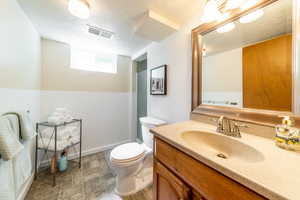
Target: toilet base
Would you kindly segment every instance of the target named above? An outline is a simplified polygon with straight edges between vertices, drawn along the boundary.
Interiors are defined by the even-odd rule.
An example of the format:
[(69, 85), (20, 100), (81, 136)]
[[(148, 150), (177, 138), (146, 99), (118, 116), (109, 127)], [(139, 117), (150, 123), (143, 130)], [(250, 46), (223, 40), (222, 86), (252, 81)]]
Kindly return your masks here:
[(146, 151), (144, 157), (133, 162), (126, 163), (124, 164), (112, 163), (112, 168), (115, 172), (116, 176), (116, 187), (114, 191), (117, 195), (122, 196), (126, 196), (134, 194), (144, 189), (152, 184), (153, 180), (153, 153), (151, 149), (145, 147)]
[(147, 168), (143, 168), (138, 174), (134, 175), (133, 174), (131, 178), (130, 176), (130, 180), (131, 184), (128, 184), (128, 188), (129, 187), (126, 191), (127, 192), (120, 192), (118, 189), (118, 182), (115, 189), (115, 193), (120, 196), (126, 196), (134, 194), (144, 189), (152, 184), (153, 180), (153, 167), (145, 167)]

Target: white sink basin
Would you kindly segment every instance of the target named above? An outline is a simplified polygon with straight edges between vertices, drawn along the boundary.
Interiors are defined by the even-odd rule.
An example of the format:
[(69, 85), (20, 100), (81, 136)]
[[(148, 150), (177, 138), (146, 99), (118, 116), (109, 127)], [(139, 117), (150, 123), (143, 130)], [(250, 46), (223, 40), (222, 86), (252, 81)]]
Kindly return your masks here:
[(232, 159), (237, 160), (242, 162), (253, 163), (263, 161), (264, 157), (262, 153), (257, 150), (253, 147), (238, 141), (240, 139), (237, 139), (226, 136), (220, 134), (220, 135), (213, 133), (198, 131), (186, 131), (181, 134), (184, 141), (192, 148), (203, 153), (207, 152), (208, 153), (213, 153), (221, 159)]

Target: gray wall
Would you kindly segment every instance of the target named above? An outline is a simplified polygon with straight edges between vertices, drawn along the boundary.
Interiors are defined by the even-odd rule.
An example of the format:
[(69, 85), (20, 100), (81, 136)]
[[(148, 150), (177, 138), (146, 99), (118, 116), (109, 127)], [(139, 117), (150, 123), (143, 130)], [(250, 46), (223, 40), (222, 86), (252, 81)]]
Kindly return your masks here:
[(137, 138), (141, 140), (142, 140), (141, 123), (140, 125), (139, 118), (142, 117), (147, 116), (147, 60), (143, 60), (145, 61), (137, 62), (137, 117), (138, 121), (137, 126)]

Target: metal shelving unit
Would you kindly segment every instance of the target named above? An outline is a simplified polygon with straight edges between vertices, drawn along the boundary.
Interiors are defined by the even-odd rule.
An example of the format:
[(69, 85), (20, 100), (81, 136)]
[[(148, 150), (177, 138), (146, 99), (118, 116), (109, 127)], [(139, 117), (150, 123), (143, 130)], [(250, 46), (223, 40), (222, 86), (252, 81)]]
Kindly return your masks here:
[[(81, 168), (82, 148), (82, 119), (73, 119), (72, 121), (63, 123), (61, 124), (53, 124), (46, 122), (37, 123), (36, 126), (36, 130), (37, 134), (36, 139), (36, 143), (35, 162), (35, 179), (37, 179), (38, 165), (38, 154), (39, 150), (45, 153), (44, 154), (43, 158), (49, 152), (53, 152), (55, 157), (56, 156), (58, 155), (56, 154), (64, 150), (58, 150), (57, 147), (57, 139), (58, 129), (59, 127), (63, 127), (71, 124), (78, 123), (80, 124), (80, 134), (79, 138), (80, 138), (79, 142), (67, 146), (63, 149), (67, 148), (76, 147), (74, 146), (79, 145), (79, 158), (78, 165), (79, 163), (79, 168)], [(43, 139), (42, 135), (40, 135), (40, 127), (48, 127), (53, 128), (53, 133), (50, 139), (51, 142), (52, 138), (54, 141), (54, 151), (53, 149), (49, 149), (50, 142), (49, 143), (47, 146), (48, 147), (40, 147), (38, 146), (39, 142), (38, 143), (39, 138), (39, 134)], [(56, 173), (53, 173), (53, 186), (57, 185), (56, 184)], [(54, 135), (54, 139), (53, 137)]]

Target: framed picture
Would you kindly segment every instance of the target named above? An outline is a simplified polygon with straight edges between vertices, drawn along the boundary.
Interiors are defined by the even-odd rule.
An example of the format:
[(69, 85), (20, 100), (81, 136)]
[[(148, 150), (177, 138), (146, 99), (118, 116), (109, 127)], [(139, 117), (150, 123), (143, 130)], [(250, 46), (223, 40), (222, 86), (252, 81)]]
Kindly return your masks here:
[(150, 74), (150, 82), (151, 80), (150, 87), (150, 94), (153, 95), (166, 95), (167, 93), (167, 65), (164, 65), (151, 69)]

